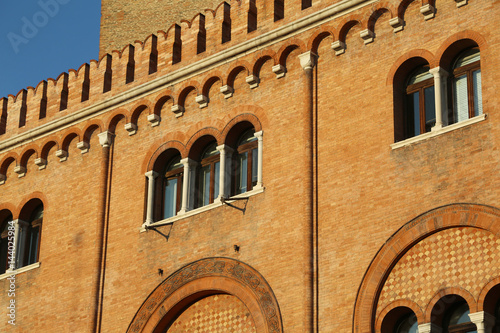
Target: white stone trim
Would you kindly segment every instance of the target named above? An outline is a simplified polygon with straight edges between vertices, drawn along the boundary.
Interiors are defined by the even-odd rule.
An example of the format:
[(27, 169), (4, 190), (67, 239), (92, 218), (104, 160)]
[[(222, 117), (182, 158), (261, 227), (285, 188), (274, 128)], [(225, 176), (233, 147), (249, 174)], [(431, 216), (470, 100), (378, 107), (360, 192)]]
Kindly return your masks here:
[(154, 222), (153, 217), (154, 206), (155, 198), (154, 194), (155, 190), (155, 179), (159, 174), (152, 170), (147, 172), (146, 171), (145, 175), (148, 179), (148, 186), (146, 216), (145, 225), (149, 225)]
[(304, 70), (312, 70), (316, 64), (317, 59), (317, 55), (310, 51), (308, 51), (304, 53), (299, 55), (299, 59), (301, 66)]
[(364, 41), (364, 43), (365, 45), (373, 42), (375, 37), (375, 33), (371, 30), (367, 29), (360, 31), (360, 36)]
[(184, 107), (178, 104), (176, 104), (171, 107), (171, 110), (174, 114), (176, 118), (183, 116), (185, 109), (184, 111)]
[(339, 40), (336, 40), (338, 41), (334, 41), (331, 45), (331, 48), (335, 51), (335, 55), (339, 56), (340, 55), (344, 53), (345, 53), (346, 46), (345, 43)]
[(420, 11), (424, 16), (424, 20), (429, 20), (434, 18), (435, 16), (436, 10), (433, 6), (429, 4), (424, 4), (426, 5), (421, 6)]
[(4, 174), (0, 174), (0, 185), (3, 185), (5, 183), (6, 179), (6, 175)]
[(195, 174), (195, 167), (197, 163), (189, 158), (185, 158), (180, 161), (184, 165), (183, 176), (183, 181), (182, 196), (181, 209), (177, 214), (184, 214), (193, 209), (194, 203), (194, 189), (191, 183), (195, 184), (194, 183)]
[(283, 65), (279, 64), (278, 65), (274, 65), (272, 68), (272, 72), (276, 74), (276, 78), (279, 78), (277, 79), (284, 77), (286, 73), (286, 69)]
[(429, 72), (434, 76), (434, 80), (435, 110), (436, 122), (431, 131), (439, 131), (442, 127), (448, 125), (443, 120), (448, 118), (442, 113), (447, 110), (446, 97), (445, 99), (447, 89), (446, 84), (446, 80), (448, 73), (440, 67), (436, 67), (429, 70)]
[(219, 182), (219, 196), (213, 200), (220, 200), (221, 197), (227, 198), (230, 192), (230, 183), (231, 176), (230, 178), (231, 160), (231, 155), (234, 150), (230, 147), (224, 144), (220, 145), (215, 148), (219, 151), (220, 158), (219, 156), (220, 163)]
[(228, 85), (225, 85), (220, 87), (220, 91), (224, 96), (225, 99), (227, 99), (233, 96), (234, 92), (234, 88)]
[(495, 324), (495, 318), (494, 316), (483, 311), (479, 312), (473, 313), (471, 313), (468, 315), (471, 321), (471, 322), (475, 324), (477, 329), (477, 333), (490, 333)]
[(60, 162), (62, 162), (66, 161), (68, 156), (68, 152), (66, 150), (60, 149), (56, 151), (55, 155), (59, 158)]
[(125, 130), (127, 131), (129, 136), (135, 135), (137, 133), (137, 129), (138, 129), (137, 125), (133, 123), (126, 123), (124, 126)]
[(425, 324), (418, 325), (418, 333), (441, 333), (442, 331), (442, 329), (436, 325), (431, 323), (423, 323)]
[[(224, 205), (219, 199), (219, 201), (185, 212), (180, 211), (177, 215), (164, 220), (158, 221), (149, 225), (151, 227), (157, 227), (174, 223), (174, 222), (189, 218), (189, 217), (203, 213), (222, 206)], [(234, 196), (234, 198), (241, 198), (250, 197), (264, 192), (264, 187), (254, 188), (253, 190)], [(140, 233), (148, 231), (146, 225), (142, 225), (139, 229)], [(228, 200), (225, 202), (229, 203), (236, 202), (233, 200)]]
[(39, 262), (37, 262), (30, 265), (25, 266), (15, 270), (8, 270), (3, 274), (0, 275), (0, 280), (6, 279), (7, 278), (13, 275), (17, 275), (40, 267), (41, 263)]
[(389, 20), (389, 24), (393, 27), (394, 34), (395, 33), (402, 31), (404, 28), (405, 24), (404, 20), (399, 17), (394, 17)]
[(159, 116), (155, 114), (151, 114), (147, 116), (147, 121), (152, 125), (150, 126), (154, 127), (158, 126), (161, 120), (160, 116)]
[(257, 88), (259, 86), (260, 80), (258, 76), (252, 74), (246, 77), (246, 81), (249, 85), (251, 89)]
[(40, 170), (41, 170), (45, 169), (47, 164), (47, 160), (46, 160), (42, 158), (36, 158), (34, 162), (36, 166), (37, 165), (39, 169)]
[(14, 167), (14, 171), (17, 175), (18, 173), (18, 178), (21, 178), (25, 176), (27, 171), (26, 168), (27, 167), (20, 166), (18, 165)]
[(258, 140), (258, 166), (257, 179), (257, 183), (254, 189), (262, 189), (263, 187), (263, 180), (262, 182), (263, 176), (262, 177), (263, 169), (263, 130), (256, 132), (255, 131), (254, 135)]
[(89, 143), (84, 141), (81, 141), (77, 143), (77, 148), (80, 149), (82, 154), (84, 154), (88, 152), (90, 147)]
[(207, 107), (209, 102), (209, 98), (207, 96), (203, 95), (198, 95), (195, 97), (195, 101), (199, 104), (199, 108), (201, 109)]
[(113, 142), (114, 134), (108, 131), (104, 131), (104, 132), (98, 134), (99, 141), (100, 145), (104, 148), (109, 147), (111, 146)]
[(468, 0), (455, 0), (456, 4), (457, 9), (458, 8), (464, 6), (468, 4)]
[(444, 134), (476, 123), (483, 121), (487, 119), (487, 114), (483, 114), (445, 127), (438, 130), (425, 133), (402, 141), (394, 143), (390, 145), (393, 150), (426, 140), (430, 138)]

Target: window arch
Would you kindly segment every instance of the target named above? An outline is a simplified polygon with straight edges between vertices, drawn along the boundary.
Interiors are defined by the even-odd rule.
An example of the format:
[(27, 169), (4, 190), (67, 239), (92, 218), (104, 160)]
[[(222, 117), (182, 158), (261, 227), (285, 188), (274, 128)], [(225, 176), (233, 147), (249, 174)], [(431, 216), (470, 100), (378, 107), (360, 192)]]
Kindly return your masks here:
[(451, 85), (452, 113), (453, 122), (459, 122), (483, 114), (482, 105), (481, 78), (480, 59), (480, 53), (478, 47), (473, 47), (465, 50), (458, 54), (453, 63), (452, 68)]
[(18, 227), (17, 243), (16, 269), (33, 264), (39, 261), (39, 252), (41, 237), (41, 232), (43, 219), (44, 209), (43, 203), (38, 199), (35, 199), (28, 202), (23, 208), (20, 215), (20, 219), (17, 221)]
[(198, 161), (198, 166), (196, 172), (196, 203), (195, 208), (201, 207), (213, 203), (215, 199), (219, 196), (219, 191), (220, 187), (219, 183), (220, 177), (220, 159), (219, 152), (216, 141), (213, 141), (206, 145), (202, 152)]
[(235, 195), (247, 192), (253, 189), (257, 185), (258, 177), (258, 141), (256, 136), (255, 138), (255, 130), (252, 128), (243, 132), (238, 139), (235, 151), (234, 152), (232, 161), (233, 165), (232, 170), (232, 194)]
[(399, 306), (389, 311), (382, 321), (382, 325), (379, 332), (388, 333), (418, 333), (418, 323), (416, 314), (409, 308), (405, 306)]
[(436, 122), (435, 103), (434, 81), (433, 76), (429, 71), (429, 65), (421, 65), (414, 69), (408, 78), (406, 84), (405, 109), (404, 115), (405, 129), (405, 138), (408, 138), (429, 132)]
[(471, 322), (469, 315), (470, 313), (469, 307), (466, 301), (462, 299), (452, 304), (445, 314), (443, 320), (443, 325), (442, 325), (444, 333), (477, 333), (475, 324)]

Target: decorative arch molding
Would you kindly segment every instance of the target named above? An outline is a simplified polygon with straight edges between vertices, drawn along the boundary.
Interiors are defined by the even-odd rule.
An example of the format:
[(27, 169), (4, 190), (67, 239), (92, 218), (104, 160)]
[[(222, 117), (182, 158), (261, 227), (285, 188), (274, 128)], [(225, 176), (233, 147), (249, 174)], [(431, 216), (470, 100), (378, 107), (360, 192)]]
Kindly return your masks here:
[(401, 257), (418, 242), (433, 234), (446, 229), (461, 227), (471, 227), (488, 231), (495, 235), (500, 235), (500, 209), (485, 205), (462, 203), (457, 203), (444, 206), (431, 210), (409, 221), (393, 234), (377, 252), (364, 275), (357, 294), (354, 308), (353, 323), (353, 333), (374, 331), (376, 306), (379, 297), (386, 280), (393, 268)]
[(438, 308), (438, 302), (446, 296), (452, 296), (457, 295), (464, 299), (467, 303), (472, 314), (478, 311), (477, 306), (477, 302), (473, 295), (469, 292), (462, 288), (453, 287), (449, 287), (439, 290), (432, 299), (427, 306), (425, 313), (424, 322), (432, 322), (432, 318), (435, 313), (433, 312), (439, 312), (440, 316), (444, 311)]
[(398, 300), (393, 302), (387, 306), (383, 309), (378, 317), (377, 321), (375, 325), (375, 333), (381, 333), (382, 323), (387, 314), (393, 310), (400, 307), (404, 307), (410, 309), (416, 316), (419, 323), (424, 322), (424, 313), (422, 309), (414, 302), (410, 300)]
[(282, 333), (283, 329), (280, 311), (276, 298), (266, 280), (252, 267), (242, 262), (233, 259), (220, 257), (202, 259), (187, 265), (175, 272), (162, 282), (148, 297), (137, 312), (128, 328), (126, 333), (153, 332), (159, 324), (163, 324), (162, 320), (176, 317), (183, 309), (183, 301), (187, 299), (194, 301), (209, 294), (221, 293), (236, 296), (246, 305), (253, 317), (257, 333)]

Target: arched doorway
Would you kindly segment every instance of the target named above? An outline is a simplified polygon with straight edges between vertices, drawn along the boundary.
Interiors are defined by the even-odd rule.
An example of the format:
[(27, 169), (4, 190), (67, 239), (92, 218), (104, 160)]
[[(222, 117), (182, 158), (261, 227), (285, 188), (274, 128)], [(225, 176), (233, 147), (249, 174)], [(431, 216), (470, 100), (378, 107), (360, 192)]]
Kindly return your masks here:
[(251, 267), (241, 262), (227, 258), (207, 258), (192, 263), (178, 270), (162, 282), (148, 297), (136, 314), (127, 331), (131, 333), (147, 332), (158, 333), (172, 333), (196, 331), (196, 327), (206, 332), (278, 333), (283, 333), (280, 313), (277, 301), (271, 289), (263, 277)]

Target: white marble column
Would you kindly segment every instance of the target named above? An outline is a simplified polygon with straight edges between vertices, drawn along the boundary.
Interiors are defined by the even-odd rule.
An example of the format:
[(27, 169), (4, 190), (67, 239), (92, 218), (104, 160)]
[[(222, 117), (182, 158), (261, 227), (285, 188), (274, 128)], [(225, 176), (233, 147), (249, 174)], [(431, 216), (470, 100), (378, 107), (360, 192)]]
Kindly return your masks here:
[(446, 80), (448, 73), (440, 67), (436, 67), (429, 70), (429, 71), (434, 77), (435, 104), (436, 121), (435, 125), (432, 129), (432, 131), (436, 131), (447, 125), (447, 115), (443, 115), (443, 111), (447, 113), (446, 88)]
[(257, 183), (254, 189), (258, 189), (263, 187), (262, 175), (263, 165), (263, 131), (258, 131), (260, 132), (255, 132), (254, 135), (258, 140), (258, 162), (257, 179)]
[(152, 224), (154, 222), (153, 217), (154, 206), (155, 196), (154, 194), (155, 190), (155, 179), (158, 175), (158, 173), (152, 170), (147, 172), (146, 171), (145, 175), (148, 179), (148, 187), (147, 202), (147, 206), (146, 219), (145, 224), (148, 225)]
[(191, 184), (194, 180), (194, 175), (193, 175), (196, 164), (196, 162), (188, 158), (185, 158), (180, 161), (184, 166), (183, 177), (182, 200), (181, 209), (178, 214), (183, 214), (193, 209), (194, 193), (194, 189)]
[(219, 202), (222, 197), (226, 198), (230, 196), (230, 179), (231, 159), (231, 155), (234, 150), (228, 146), (223, 144), (224, 145), (217, 146), (217, 150), (219, 151), (220, 157), (219, 184), (219, 197), (215, 198), (214, 202)]

